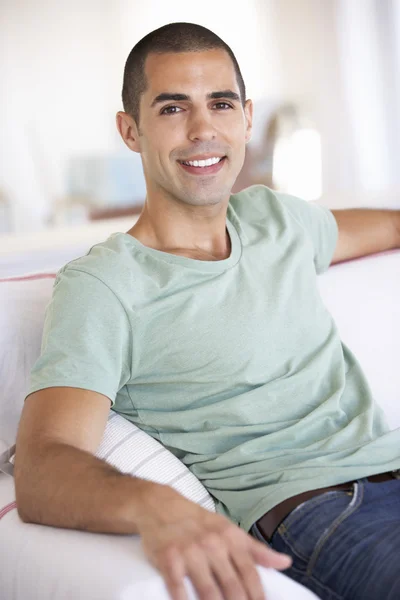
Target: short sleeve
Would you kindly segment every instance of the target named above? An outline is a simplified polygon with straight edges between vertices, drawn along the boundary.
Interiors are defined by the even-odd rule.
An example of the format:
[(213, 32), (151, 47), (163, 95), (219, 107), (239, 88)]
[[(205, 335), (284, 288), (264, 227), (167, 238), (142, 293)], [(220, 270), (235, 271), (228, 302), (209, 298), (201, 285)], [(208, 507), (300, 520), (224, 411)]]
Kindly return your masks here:
[(333, 214), (328, 208), (313, 202), (309, 202), (291, 195), (275, 192), (277, 198), (304, 228), (312, 241), (314, 249), (314, 263), (317, 274), (323, 274), (329, 267), (332, 260), (338, 239), (338, 228), (336, 220)]
[(65, 267), (58, 273), (54, 284), (52, 297), (46, 309), (40, 356), (31, 371), (28, 395), (41, 389), (56, 386), (76, 387), (100, 393), (108, 397), (113, 407), (118, 391), (129, 381), (131, 374), (131, 328), (126, 312), (114, 292), (96, 276), (73, 268)]

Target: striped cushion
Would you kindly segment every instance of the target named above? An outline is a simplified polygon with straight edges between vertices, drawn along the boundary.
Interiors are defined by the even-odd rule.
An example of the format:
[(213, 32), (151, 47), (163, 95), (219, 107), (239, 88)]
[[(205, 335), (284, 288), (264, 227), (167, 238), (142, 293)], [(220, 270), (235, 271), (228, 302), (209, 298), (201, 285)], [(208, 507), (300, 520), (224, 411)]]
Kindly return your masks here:
[(210, 510), (215, 511), (214, 501), (206, 489), (181, 461), (157, 441), (120, 415), (110, 411), (104, 435), (96, 455), (117, 468), (122, 472), (148, 480), (171, 486), (184, 496)]

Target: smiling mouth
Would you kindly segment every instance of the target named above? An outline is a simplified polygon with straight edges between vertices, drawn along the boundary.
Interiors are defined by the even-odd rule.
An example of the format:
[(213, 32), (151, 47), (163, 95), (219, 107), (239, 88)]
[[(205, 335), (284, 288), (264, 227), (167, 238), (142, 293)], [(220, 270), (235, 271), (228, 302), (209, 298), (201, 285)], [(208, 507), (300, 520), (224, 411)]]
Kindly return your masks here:
[(222, 168), (225, 163), (226, 156), (221, 157), (212, 157), (205, 159), (187, 161), (183, 161), (179, 160), (177, 161), (185, 171), (191, 174), (198, 175), (202, 175), (213, 174), (217, 172)]
[(202, 168), (211, 166), (215, 164), (217, 164), (226, 157), (214, 157), (210, 158), (201, 160), (185, 161), (178, 161), (182, 164), (189, 166), (198, 167)]

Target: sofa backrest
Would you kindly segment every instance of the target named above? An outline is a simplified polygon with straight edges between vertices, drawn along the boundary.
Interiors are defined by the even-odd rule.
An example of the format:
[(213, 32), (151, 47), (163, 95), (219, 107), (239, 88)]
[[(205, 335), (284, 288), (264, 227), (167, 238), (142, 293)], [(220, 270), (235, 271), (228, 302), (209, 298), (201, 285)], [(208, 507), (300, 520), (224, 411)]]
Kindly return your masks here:
[[(385, 410), (391, 427), (400, 427), (400, 251), (392, 251), (334, 265), (325, 273), (317, 278), (319, 288), (323, 301), (335, 320), (342, 340), (356, 355), (366, 375), (375, 398)], [(25, 395), (29, 385), (30, 372), (40, 353), (41, 339), (45, 310), (51, 298), (55, 274), (50, 272), (0, 281), (0, 451), (15, 443), (16, 433)]]
[(399, 366), (400, 348), (400, 250), (394, 250), (332, 265), (328, 271), (318, 278), (320, 293), (327, 308), (335, 320), (342, 342), (346, 344), (356, 357), (364, 372), (375, 400), (385, 411), (389, 425), (393, 428), (400, 427), (400, 370)]

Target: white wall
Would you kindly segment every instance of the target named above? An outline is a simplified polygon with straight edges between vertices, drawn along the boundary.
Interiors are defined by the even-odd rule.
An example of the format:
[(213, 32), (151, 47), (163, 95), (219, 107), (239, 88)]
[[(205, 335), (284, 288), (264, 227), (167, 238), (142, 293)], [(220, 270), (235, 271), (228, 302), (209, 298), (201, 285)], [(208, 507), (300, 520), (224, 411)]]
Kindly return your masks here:
[(248, 97), (259, 99), (280, 88), (280, 69), (275, 37), (270, 16), (271, 0), (246, 0), (245, 4), (228, 4), (211, 0), (204, 0), (200, 3), (165, 2), (165, 0), (153, 0), (145, 2), (133, 2), (129, 0), (118, 0), (119, 10), (121, 39), (119, 59), (122, 64), (133, 45), (148, 32), (170, 22), (180, 21), (195, 22), (212, 30), (230, 45), (237, 58), (248, 89)]
[(322, 144), (323, 188), (334, 196), (354, 186), (354, 150), (350, 130), (350, 116), (347, 109), (340, 67), (336, 16), (337, 0), (283, 0), (274, 0), (274, 11), (276, 32), (281, 58), (281, 67), (284, 74), (282, 88), (283, 96), (301, 106), (314, 122), (321, 135)]
[(332, 208), (355, 206), (398, 208), (400, 204), (400, 172), (397, 159), (400, 154), (400, 0), (273, 0), (274, 31), (280, 53), (281, 77), (281, 90), (284, 98), (298, 103), (313, 119), (322, 136), (323, 194), (322, 203)]
[(344, 87), (351, 117), (351, 129), (349, 137), (353, 136), (356, 148), (354, 175), (362, 190), (380, 191), (385, 189), (386, 185), (391, 183), (391, 161), (390, 148), (387, 142), (389, 123), (387, 119), (387, 89), (385, 85), (385, 72), (381, 65), (386, 63), (383, 49), (379, 39), (379, 22), (377, 17), (375, 0), (356, 0), (350, 1), (338, 0), (338, 15), (341, 25), (339, 32), (340, 52), (343, 68)]
[(65, 160), (69, 154), (106, 151), (113, 142), (112, 96), (108, 84), (108, 74), (113, 71), (115, 39), (113, 26), (114, 14), (111, 2), (94, 0), (64, 2), (47, 0), (15, 0), (1, 4), (1, 29), (2, 47), (1, 79), (7, 94), (3, 98), (1, 110), (1, 127), (3, 133), (0, 143), (1, 152), (7, 159), (0, 172), (0, 184), (13, 199), (15, 227), (19, 231), (39, 228), (51, 201), (64, 193), (64, 172)]

